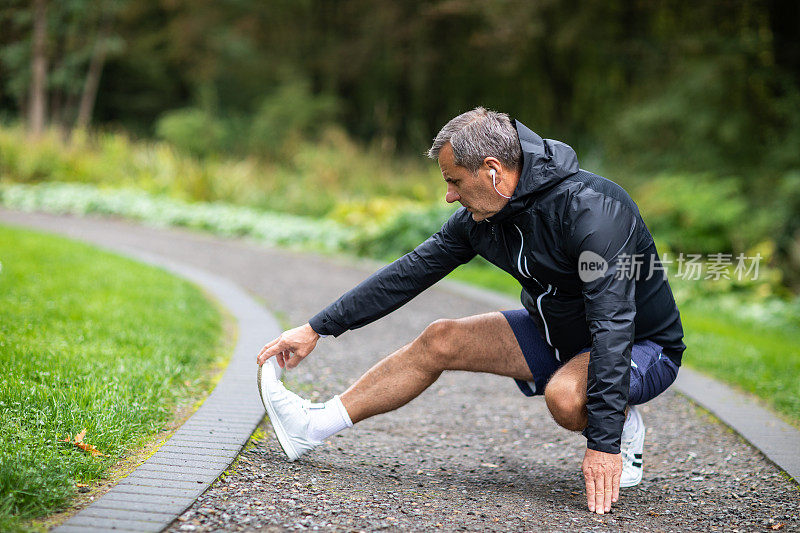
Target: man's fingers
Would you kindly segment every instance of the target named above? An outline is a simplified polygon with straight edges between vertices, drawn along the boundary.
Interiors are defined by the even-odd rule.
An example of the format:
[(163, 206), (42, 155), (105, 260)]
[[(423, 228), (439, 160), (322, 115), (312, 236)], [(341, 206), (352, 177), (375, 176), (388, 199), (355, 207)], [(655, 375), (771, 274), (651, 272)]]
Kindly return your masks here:
[(260, 351), (257, 357), (258, 364), (263, 364), (264, 361), (276, 353), (270, 353), (281, 341), (280, 336), (264, 346)]
[(282, 351), (276, 355), (276, 359), (278, 363), (281, 368), (285, 368), (289, 355), (287, 351)]
[(590, 471), (584, 471), (587, 499), (587, 503), (590, 511), (594, 513), (595, 507), (595, 483)]
[(613, 454), (587, 449), (582, 469), (586, 483), (587, 501), (590, 511), (599, 514), (610, 512), (612, 503), (617, 501), (619, 494), (619, 483), (621, 475), (621, 460), (619, 454)]
[(266, 360), (282, 352), (286, 352), (291, 351), (292, 348), (287, 341), (279, 338), (276, 342), (270, 343), (270, 345), (264, 347), (260, 353), (258, 359), (259, 364), (263, 364)]
[(308, 324), (291, 330), (284, 331), (280, 336), (264, 346), (260, 351), (257, 357), (257, 362), (260, 366), (271, 357), (276, 356), (276, 360), (282, 368), (288, 367), (293, 368), (305, 357), (313, 350), (319, 337)]
[(264, 352), (272, 347), (281, 341), (281, 337), (277, 337), (263, 347), (259, 353), (259, 355), (263, 354)]
[(604, 475), (600, 474), (594, 478), (595, 492), (595, 512), (599, 514), (603, 514), (604, 510), (605, 493), (604, 486)]
[[(264, 352), (263, 359), (265, 361), (270, 357), (274, 355), (278, 364), (282, 368), (286, 368), (291, 369), (296, 367), (305, 356), (302, 355), (298, 352), (294, 352), (290, 349), (283, 349), (284, 345), (278, 345)], [(261, 354), (259, 357), (259, 363), (263, 365), (262, 356)]]
[(286, 365), (288, 369), (292, 369), (296, 367), (302, 359), (302, 357), (300, 357), (296, 354), (294, 354), (289, 357), (287, 357), (286, 361)]

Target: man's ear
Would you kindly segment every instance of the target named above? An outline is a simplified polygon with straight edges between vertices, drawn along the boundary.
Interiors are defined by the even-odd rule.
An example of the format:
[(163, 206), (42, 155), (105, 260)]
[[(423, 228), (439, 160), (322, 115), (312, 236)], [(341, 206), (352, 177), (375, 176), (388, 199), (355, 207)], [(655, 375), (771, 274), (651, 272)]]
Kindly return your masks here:
[(485, 158), (483, 162), (486, 166), (490, 172), (491, 177), (491, 170), (495, 170), (496, 179), (498, 183), (502, 181), (503, 167), (498, 159), (490, 156)]

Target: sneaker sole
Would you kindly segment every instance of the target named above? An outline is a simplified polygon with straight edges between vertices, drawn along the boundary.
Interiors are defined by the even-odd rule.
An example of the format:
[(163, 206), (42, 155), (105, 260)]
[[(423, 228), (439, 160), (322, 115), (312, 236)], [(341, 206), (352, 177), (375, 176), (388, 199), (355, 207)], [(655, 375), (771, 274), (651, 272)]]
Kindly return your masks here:
[(268, 389), (270, 377), (263, 373), (263, 364), (258, 368), (258, 382), (259, 394), (273, 428), (280, 444), (290, 461), (294, 461), (298, 459), (299, 455), (296, 451), (288, 435), (276, 414), (271, 402), (265, 393), (265, 389)]
[(620, 484), (620, 488), (628, 488), (636, 486), (640, 484), (643, 478), (643, 471), (640, 469), (638, 477), (635, 480), (626, 482), (625, 483), (621, 482)]

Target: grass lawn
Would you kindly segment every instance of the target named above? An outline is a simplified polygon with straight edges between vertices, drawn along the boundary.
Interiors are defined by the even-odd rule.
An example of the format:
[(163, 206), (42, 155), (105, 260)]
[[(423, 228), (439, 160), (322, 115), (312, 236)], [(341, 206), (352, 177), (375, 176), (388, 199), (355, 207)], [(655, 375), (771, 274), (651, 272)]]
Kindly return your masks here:
[(689, 366), (758, 396), (785, 417), (796, 426), (800, 427), (800, 327), (773, 328), (737, 317), (732, 313), (697, 304), (681, 307), (681, 315), (686, 335), (687, 350), (684, 359)]
[[(209, 369), (224, 356), (221, 313), (196, 287), (165, 272), (66, 239), (0, 226), (0, 455), (0, 531), (22, 529), (31, 518), (44, 516), (68, 505), (78, 483), (89, 483), (100, 478), (106, 469), (163, 427), (179, 405), (184, 405), (210, 387)], [(71, 438), (85, 429), (84, 441), (108, 456), (95, 457), (60, 439)]]
[[(712, 300), (679, 305), (687, 349), (683, 357), (683, 364), (719, 379), (758, 397), (796, 426), (800, 428), (800, 325), (782, 325), (778, 327), (770, 327), (763, 322), (737, 316), (735, 312), (718, 308)], [(472, 263), (460, 267), (451, 274), (450, 278), (505, 293), (518, 298), (520, 291), (519, 283), (509, 275), (493, 267), (477, 263)]]

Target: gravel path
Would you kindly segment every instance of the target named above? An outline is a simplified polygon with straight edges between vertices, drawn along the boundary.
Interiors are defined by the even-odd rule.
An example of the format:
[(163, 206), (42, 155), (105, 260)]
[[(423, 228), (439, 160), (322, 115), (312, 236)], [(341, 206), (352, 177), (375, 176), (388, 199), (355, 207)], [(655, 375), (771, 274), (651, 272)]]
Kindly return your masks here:
[[(448, 373), (408, 406), (389, 414), (371, 419), (340, 435), (296, 464), (287, 462), (268, 424), (223, 478), (217, 481), (168, 531), (396, 530), (599, 531), (800, 531), (800, 490), (757, 451), (683, 398), (669, 391), (642, 408), (647, 430), (644, 480), (639, 487), (624, 490), (611, 515), (596, 516), (587, 512), (580, 468), (586, 439), (555, 426), (541, 400), (522, 397), (511, 380), (483, 374)], [(229, 277), (262, 299), (268, 308), (293, 325), (300, 324), (369, 272), (340, 260), (265, 248), (242, 241), (224, 240), (181, 231), (146, 228), (122, 222), (5, 213), (3, 217), (102, 243), (139, 247)], [(442, 289), (432, 289), (389, 317), (367, 327), (321, 341), (314, 353), (286, 377), (309, 398), (323, 400), (344, 388), (382, 356), (414, 338), (432, 320), (443, 317), (460, 317), (491, 310), (484, 305)], [(242, 385), (255, 387), (255, 363), (252, 382)]]

